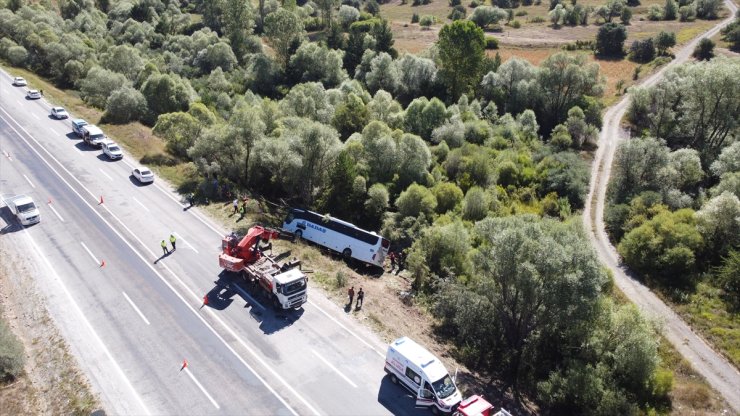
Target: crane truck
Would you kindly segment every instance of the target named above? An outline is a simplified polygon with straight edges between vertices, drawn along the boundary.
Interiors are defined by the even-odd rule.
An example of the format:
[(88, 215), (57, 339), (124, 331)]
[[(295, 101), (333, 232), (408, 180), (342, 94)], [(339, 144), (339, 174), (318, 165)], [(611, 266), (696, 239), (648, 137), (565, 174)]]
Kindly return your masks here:
[(281, 264), (272, 257), (263, 252), (272, 247), (269, 240), (280, 237), (280, 232), (260, 226), (251, 227), (245, 236), (240, 239), (233, 233), (224, 237), (222, 241), (222, 252), (219, 256), (219, 265), (227, 271), (239, 274), (254, 287), (259, 287), (264, 291), (276, 309), (297, 309), (307, 302), (307, 278), (300, 268), (300, 261), (296, 260), (289, 261)]

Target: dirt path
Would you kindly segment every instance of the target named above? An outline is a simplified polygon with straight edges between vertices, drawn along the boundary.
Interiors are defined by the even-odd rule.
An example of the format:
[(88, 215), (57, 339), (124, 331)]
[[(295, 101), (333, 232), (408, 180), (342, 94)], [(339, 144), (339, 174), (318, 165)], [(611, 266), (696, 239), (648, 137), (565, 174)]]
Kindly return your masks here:
[[(606, 190), (609, 181), (614, 155), (619, 142), (628, 137), (628, 133), (621, 127), (621, 121), (629, 104), (629, 95), (626, 95), (620, 102), (607, 110), (604, 119), (604, 126), (600, 133), (599, 145), (592, 167), (590, 189), (583, 216), (585, 225), (593, 245), (602, 261), (612, 270), (616, 284), (630, 300), (648, 314), (663, 321), (665, 336), (683, 356), (729, 404), (736, 412), (740, 413), (740, 372), (721, 355), (715, 351), (698, 335), (669, 307), (646, 287), (630, 275), (630, 271), (621, 264), (616, 249), (610, 243), (605, 230), (604, 217)], [(687, 61), (699, 39), (712, 37), (733, 20), (738, 6), (727, 0), (725, 4), (732, 13), (729, 17), (688, 44), (676, 53), (676, 59), (661, 70), (644, 81), (641, 85), (648, 86), (657, 83), (668, 68)]]

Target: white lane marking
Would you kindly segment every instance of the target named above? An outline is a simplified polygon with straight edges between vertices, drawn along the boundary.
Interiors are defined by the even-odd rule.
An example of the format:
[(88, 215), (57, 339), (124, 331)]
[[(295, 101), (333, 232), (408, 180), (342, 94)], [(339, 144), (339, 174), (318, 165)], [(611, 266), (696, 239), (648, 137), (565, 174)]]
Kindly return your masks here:
[(101, 173), (102, 174), (106, 177), (111, 181), (113, 181), (113, 178), (107, 174), (100, 168), (99, 169), (99, 170)]
[(313, 354), (326, 364), (328, 366), (340, 376), (348, 383), (353, 387), (357, 389), (357, 385), (354, 383), (346, 376), (341, 372), (333, 365), (323, 357), (316, 352), (316, 351), (312, 349)]
[(233, 287), (240, 293), (244, 296), (247, 297), (250, 302), (257, 305), (258, 306), (263, 310), (267, 309), (266, 308), (258, 302), (243, 289), (236, 283), (233, 283), (231, 286)]
[(35, 189), (36, 188), (35, 186), (28, 177), (24, 174), (23, 175), (23, 176), (30, 185), (31, 187)]
[(173, 232), (173, 234), (178, 240), (182, 240), (185, 244), (186, 245), (198, 254), (200, 253), (189, 243), (177, 233), (175, 232)]
[(94, 261), (95, 263), (99, 265), (100, 263), (87, 246), (81, 241), (80, 243), (82, 246), (88, 253)]
[[(56, 270), (51, 265), (46, 256), (41, 255), (40, 257), (51, 273), (55, 275), (55, 281), (59, 282), (60, 286), (75, 310), (81, 320), (92, 334), (95, 342), (97, 342), (110, 363), (131, 391), (138, 402), (144, 414), (151, 414), (150, 412), (120, 366), (92, 326), (79, 306), (74, 299)], [(31, 241), (34, 247), (38, 247), (31, 235), (24, 228), (23, 232)]]
[(131, 198), (136, 202), (143, 208), (148, 212), (150, 211), (146, 206), (137, 199), (134, 197)]
[(205, 389), (201, 384), (192, 374), (189, 369), (190, 368), (184, 367), (184, 371), (193, 381), (206, 396), (217, 409), (220, 409), (220, 407), (212, 397)]
[(309, 304), (316, 308), (331, 320), (335, 322), (339, 326), (346, 331), (366, 345), (380, 356), (385, 357), (383, 352), (379, 351), (366, 341), (354, 332), (341, 323), (339, 321), (313, 302), (309, 300), (308, 303)]
[[(29, 141), (33, 140), (39, 148), (43, 150), (51, 160), (55, 161), (59, 167), (95, 200), (97, 205), (97, 197), (86, 187), (40, 143), (4, 109), (0, 108), (3, 113), (9, 118), (27, 135), (29, 139), (20, 134), (4, 117), (0, 116), (8, 125), (49, 168), (102, 222), (107, 225), (120, 240), (129, 247), (132, 251), (185, 305), (244, 366), (295, 416), (300, 416), (276, 390), (241, 357), (225, 340), (185, 298), (172, 285), (119, 231), (73, 187)], [(310, 405), (304, 397), (297, 393), (293, 387), (288, 383), (252, 349), (214, 312), (209, 310), (210, 317), (215, 320), (235, 339), (246, 349), (248, 353), (276, 378), (309, 409), (316, 415), (321, 414)], [(103, 207), (154, 259), (159, 257), (146, 245), (114, 214), (104, 204)], [(202, 300), (165, 264), (161, 265), (170, 273), (177, 282), (192, 298), (196, 299), (199, 307)]]
[(124, 291), (122, 291), (122, 293), (125, 298), (132, 307), (138, 314), (147, 325), (150, 325), (150, 323), (145, 316)]
[(15, 101), (16, 101), (19, 106), (23, 105), (22, 104), (22, 102), (21, 101), (16, 99)]
[(55, 214), (59, 219), (61, 222), (65, 222), (64, 220), (54, 207), (50, 204), (48, 204), (48, 206)]
[(33, 117), (34, 117), (38, 120), (41, 120), (41, 118), (37, 115), (35, 113), (31, 113)]

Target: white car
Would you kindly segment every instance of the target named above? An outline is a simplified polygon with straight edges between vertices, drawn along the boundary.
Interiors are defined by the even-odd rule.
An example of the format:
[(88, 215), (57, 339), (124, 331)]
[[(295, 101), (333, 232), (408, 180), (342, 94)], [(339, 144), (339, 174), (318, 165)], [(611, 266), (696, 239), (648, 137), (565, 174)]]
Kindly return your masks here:
[(33, 199), (25, 195), (19, 195), (5, 201), (12, 214), (16, 216), (21, 224), (25, 226), (34, 224), (40, 222), (40, 215), (38, 207), (34, 203)]
[(117, 159), (121, 159), (123, 156), (122, 150), (120, 148), (115, 142), (109, 141), (105, 141), (107, 142), (103, 142), (101, 146), (104, 154), (106, 154), (109, 158), (113, 160)]
[(51, 116), (57, 119), (65, 119), (69, 117), (69, 115), (66, 110), (62, 107), (52, 107), (51, 110)]
[(41, 95), (39, 91), (37, 90), (28, 90), (26, 96), (29, 99), (40, 99), (41, 97)]
[(17, 86), (26, 86), (27, 84), (27, 82), (24, 78), (20, 77), (15, 77), (13, 80), (13, 81), (12, 85)]
[(141, 168), (136, 168), (132, 171), (132, 175), (141, 183), (150, 183), (154, 181), (154, 175), (149, 169), (144, 167), (139, 167)]

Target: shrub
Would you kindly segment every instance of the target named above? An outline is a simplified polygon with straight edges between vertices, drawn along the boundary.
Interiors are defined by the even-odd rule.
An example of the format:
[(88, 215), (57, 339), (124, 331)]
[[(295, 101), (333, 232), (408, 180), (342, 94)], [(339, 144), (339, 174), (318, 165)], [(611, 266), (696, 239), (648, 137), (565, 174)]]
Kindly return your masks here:
[(167, 166), (174, 166), (178, 164), (178, 161), (173, 157), (163, 153), (147, 153), (140, 159), (140, 163), (144, 165)]
[(531, 23), (544, 23), (545, 21), (545, 19), (543, 17), (539, 16), (535, 16), (529, 19), (530, 24)]
[(521, 27), (521, 23), (517, 20), (513, 20), (510, 24), (510, 27), (517, 29)]
[(623, 25), (614, 23), (607, 23), (600, 27), (597, 35), (595, 51), (597, 55), (610, 56), (622, 56), (624, 42), (627, 36), (626, 30)]
[(452, 20), (453, 21), (465, 19), (467, 12), (465, 7), (461, 5), (455, 5), (451, 11), (448, 15), (448, 19)]
[(712, 40), (707, 38), (702, 38), (699, 42), (693, 51), (692, 56), (698, 60), (711, 60), (714, 56), (714, 51), (713, 51), (715, 44)]
[(29, 55), (26, 49), (22, 46), (12, 46), (6, 51), (6, 56), (8, 60), (13, 66), (20, 67), (24, 66), (27, 60)]
[(696, 20), (696, 8), (693, 2), (689, 5), (683, 6), (679, 8), (679, 20), (682, 22), (688, 22)]
[(129, 86), (125, 86), (115, 91), (114, 91), (108, 99), (106, 105), (106, 111), (103, 117), (104, 121), (115, 124), (124, 124), (133, 121), (141, 120), (147, 113), (147, 105), (145, 97), (137, 90)]
[(652, 21), (659, 21), (663, 19), (663, 14), (664, 10), (659, 5), (655, 4), (654, 4), (649, 7), (647, 18)]
[(23, 370), (25, 358), (24, 357), (24, 350), (22, 345), (15, 335), (11, 331), (9, 327), (5, 321), (0, 320), (0, 380), (7, 381), (12, 381), (20, 375)]
[(418, 14), (417, 13), (413, 13), (411, 20), (411, 23), (418, 23), (420, 19)]
[(630, 48), (630, 56), (633, 61), (643, 63), (650, 62), (655, 58), (656, 52), (652, 38), (649, 38), (644, 40), (635, 40), (632, 44)]
[(486, 42), (486, 49), (498, 49), (499, 45), (498, 41), (495, 37), (491, 36), (486, 36), (485, 40)]
[(431, 15), (425, 15), (423, 16), (422, 16), (419, 23), (422, 28), (426, 28), (427, 29), (435, 23), (435, 17)]

